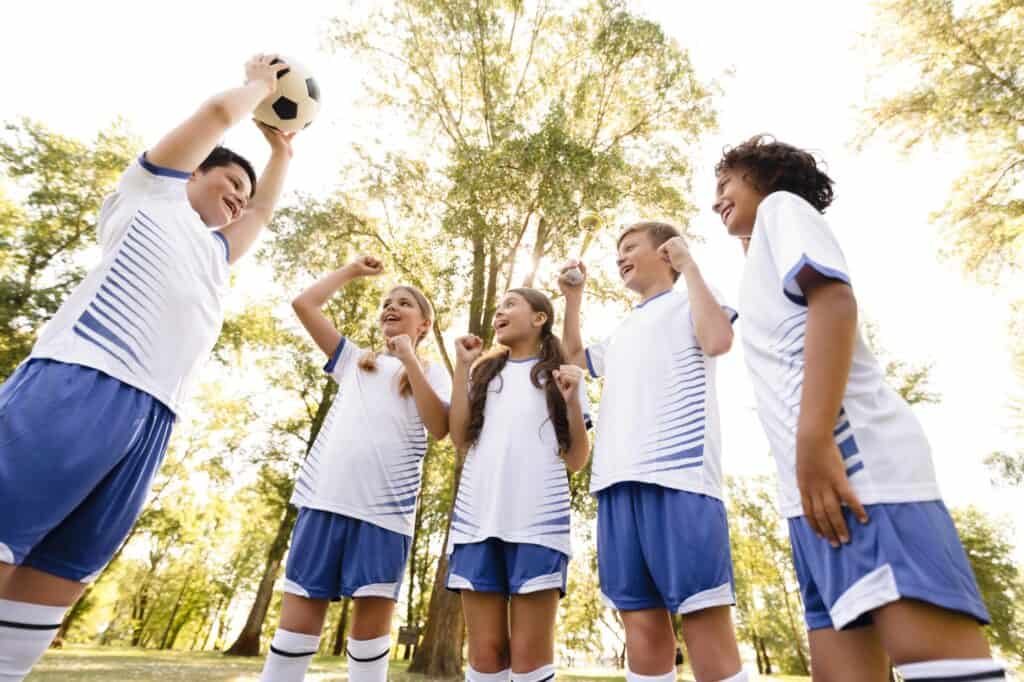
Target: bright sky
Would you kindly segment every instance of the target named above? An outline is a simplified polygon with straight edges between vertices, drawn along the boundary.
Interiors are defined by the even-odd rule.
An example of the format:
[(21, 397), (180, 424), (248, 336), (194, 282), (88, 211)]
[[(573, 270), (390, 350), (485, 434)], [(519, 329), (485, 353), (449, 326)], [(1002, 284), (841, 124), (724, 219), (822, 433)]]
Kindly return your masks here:
[[(932, 387), (942, 393), (942, 403), (917, 409), (931, 440), (943, 493), (951, 507), (972, 503), (1014, 522), (1019, 557), (1024, 559), (1024, 508), (1019, 507), (1020, 491), (993, 489), (981, 460), (991, 451), (1014, 446), (1005, 404), (1014, 390), (1007, 329), (1009, 302), (1024, 297), (1024, 285), (995, 290), (964, 279), (955, 264), (938, 259), (941, 240), (928, 215), (942, 206), (951, 180), (962, 170), (963, 156), (955, 149), (921, 150), (906, 159), (880, 138), (861, 153), (851, 149), (871, 61), (869, 42), (858, 46), (859, 34), (870, 31), (871, 5), (862, 2), (797, 0), (775, 2), (693, 3), (635, 0), (637, 10), (658, 21), (689, 50), (703, 79), (723, 76), (724, 95), (717, 100), (721, 127), (699, 150), (696, 200), (702, 209), (693, 226), (707, 240), (695, 249), (706, 277), (734, 302), (743, 256), (710, 210), (713, 165), (722, 147), (761, 131), (821, 152), (837, 185), (837, 200), (827, 214), (845, 249), (863, 316), (878, 323), (882, 343), (895, 359), (934, 362)], [(158, 3), (156, 2), (19, 2), (6, 7), (0, 37), (6, 64), (4, 96), (0, 100), (0, 121), (28, 115), (66, 134), (88, 137), (120, 115), (150, 144), (194, 109), (208, 95), (240, 81), (244, 58), (257, 51), (276, 51), (297, 57), (313, 70), (321, 84), (323, 107), (319, 121), (299, 137), (288, 189), (315, 192), (330, 188), (350, 143), (390, 134), (369, 111), (358, 108), (360, 67), (321, 50), (327, 17), (346, 11), (350, 3), (324, 1), (223, 3), (194, 0)], [(737, 475), (772, 471), (738, 345), (719, 365), (726, 471)], [(255, 128), (245, 125), (229, 133), (226, 142), (262, 165), (266, 147)], [(239, 298), (259, 274), (246, 267), (233, 294)], [(586, 329), (591, 338), (609, 330)]]

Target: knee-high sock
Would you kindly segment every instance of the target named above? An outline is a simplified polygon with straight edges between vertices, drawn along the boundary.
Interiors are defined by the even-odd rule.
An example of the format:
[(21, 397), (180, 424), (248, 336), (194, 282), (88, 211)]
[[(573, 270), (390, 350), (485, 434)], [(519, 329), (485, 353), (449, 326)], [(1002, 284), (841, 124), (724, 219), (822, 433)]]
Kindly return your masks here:
[(483, 673), (475, 670), (471, 666), (467, 665), (466, 682), (509, 682), (510, 678), (510, 669), (506, 669), (495, 673)]
[(650, 676), (637, 674), (627, 669), (626, 678), (627, 682), (675, 682), (676, 678), (676, 674), (675, 670), (659, 675)]
[(512, 672), (510, 678), (511, 682), (547, 682), (555, 679), (556, 668), (553, 664), (549, 664), (528, 672), (518, 673)]
[(302, 682), (309, 665), (319, 646), (320, 639), (319, 635), (311, 635), (293, 632), (279, 628), (273, 637), (260, 680), (262, 682)]
[(357, 640), (349, 638), (347, 642), (347, 651), (349, 678), (350, 682), (386, 682), (391, 641), (390, 634), (370, 640)]
[(24, 679), (55, 638), (68, 607), (60, 606), (47, 606), (15, 601), (0, 599), (0, 682), (19, 682)]
[(1003, 681), (1007, 679), (1005, 672), (1005, 666), (992, 659), (944, 659), (899, 665), (897, 669), (907, 682), (926, 682), (932, 680), (946, 680), (958, 678), (969, 679), (973, 682)]

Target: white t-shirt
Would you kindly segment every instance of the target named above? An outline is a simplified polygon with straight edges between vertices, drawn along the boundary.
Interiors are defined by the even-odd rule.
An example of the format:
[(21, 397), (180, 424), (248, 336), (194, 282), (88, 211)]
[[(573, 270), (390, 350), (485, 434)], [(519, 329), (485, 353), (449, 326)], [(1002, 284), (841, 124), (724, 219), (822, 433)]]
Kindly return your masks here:
[[(693, 329), (689, 298), (685, 291), (668, 290), (637, 306), (606, 341), (587, 347), (586, 358), (592, 377), (606, 377), (598, 420), (590, 490), (594, 493), (622, 481), (642, 482), (722, 498), (721, 443), (715, 383), (716, 361), (702, 352)], [(733, 322), (736, 317), (735, 311), (725, 308)]]
[[(782, 512), (787, 517), (803, 515), (796, 479), (796, 437), (804, 371), (804, 339), (807, 315), (806, 301), (795, 276), (805, 267), (811, 267), (827, 277), (850, 283), (849, 272), (841, 249), (825, 219), (806, 200), (789, 192), (776, 192), (761, 201), (748, 250), (740, 294), (741, 330), (746, 360), (758, 402), (759, 413), (777, 464)], [(848, 383), (834, 431), (853, 488), (862, 504), (926, 501), (940, 498), (928, 443), (917, 419), (905, 401), (885, 382), (884, 373), (858, 331)]]
[(186, 193), (187, 173), (154, 166), (142, 156), (123, 173), (117, 191), (104, 200), (97, 225), (102, 258), (67, 298), (41, 332), (30, 357), (45, 358), (92, 367), (157, 398), (173, 411), (178, 412), (198, 371), (215, 344), (223, 322), (222, 300), (228, 285), (227, 243), (221, 233), (210, 230), (191, 206)]
[[(518, 361), (509, 360), (499, 375), (490, 382), (484, 412), (484, 424), (478, 441), (468, 452), (461, 477), (452, 520), (448, 552), (456, 545), (478, 542), (494, 537), (510, 543), (529, 543), (545, 546), (570, 555), (570, 499), (568, 473), (560, 453), (554, 428), (549, 416), (544, 391), (534, 386), (529, 377), (537, 359)], [(583, 385), (580, 390), (585, 420), (589, 422), (589, 409)]]
[[(377, 370), (372, 372), (359, 368), (358, 363), (365, 351), (344, 337), (324, 370), (338, 383), (338, 391), (315, 442), (301, 468), (291, 501), (295, 506), (324, 510), (367, 522), (407, 536), (413, 533), (415, 510), (422, 477), (422, 462), (427, 446), (427, 431), (419, 415), (413, 395), (402, 397), (398, 390), (403, 366), (400, 360), (388, 354), (377, 354)], [(451, 394), (450, 376), (439, 363), (429, 363), (424, 371), (429, 383), (441, 401), (449, 403)]]

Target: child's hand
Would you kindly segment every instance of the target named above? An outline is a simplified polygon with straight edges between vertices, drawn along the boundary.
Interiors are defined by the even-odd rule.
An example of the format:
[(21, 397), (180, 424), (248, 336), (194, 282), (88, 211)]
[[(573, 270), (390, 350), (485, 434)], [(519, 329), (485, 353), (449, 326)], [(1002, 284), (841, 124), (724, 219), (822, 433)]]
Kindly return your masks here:
[(850, 535), (843, 515), (842, 504), (846, 503), (861, 523), (867, 523), (868, 516), (851, 486), (845, 471), (845, 466), (838, 448), (829, 431), (816, 445), (798, 441), (796, 463), (797, 482), (801, 497), (804, 515), (813, 530), (835, 547), (849, 542)]
[(290, 159), (293, 155), (292, 141), (296, 132), (286, 133), (258, 121), (254, 121), (269, 144), (273, 154), (280, 154)]
[(383, 264), (381, 260), (373, 256), (363, 255), (357, 258), (347, 266), (356, 277), (361, 277), (376, 276), (382, 274), (383, 270)]
[(403, 362), (413, 361), (416, 359), (415, 350), (410, 337), (406, 333), (387, 338), (386, 343), (389, 352)]
[[(276, 90), (278, 73), (288, 67), (278, 55), (261, 53), (254, 56), (245, 63), (245, 69), (246, 83), (257, 82), (265, 84), (268, 89), (268, 93), (272, 93)], [(280, 60), (275, 64), (271, 64), (275, 59)]]
[(553, 370), (552, 374), (556, 382), (558, 388), (567, 404), (573, 398), (578, 396), (579, 388), (583, 378), (583, 373), (582, 369), (574, 365), (561, 365), (558, 370)]
[(469, 366), (479, 358), (483, 351), (483, 343), (479, 336), (473, 335), (468, 335), (457, 338), (455, 342), (457, 362), (462, 365)]
[(558, 280), (559, 288), (564, 296), (568, 296), (581, 293), (585, 284), (587, 277), (587, 269), (584, 263), (576, 259), (570, 259), (562, 266)]
[(662, 244), (658, 249), (658, 254), (678, 272), (682, 272), (682, 270), (693, 262), (691, 254), (686, 241), (681, 237), (673, 237)]

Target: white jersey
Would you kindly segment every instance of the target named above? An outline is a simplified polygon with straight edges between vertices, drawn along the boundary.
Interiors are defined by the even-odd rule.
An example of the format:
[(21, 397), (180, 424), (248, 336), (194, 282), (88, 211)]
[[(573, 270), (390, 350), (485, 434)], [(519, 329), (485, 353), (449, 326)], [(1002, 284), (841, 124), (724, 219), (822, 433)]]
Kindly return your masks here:
[(67, 298), (41, 332), (30, 356), (92, 367), (149, 394), (177, 413), (196, 375), (215, 344), (223, 322), (222, 300), (228, 285), (227, 242), (221, 234), (208, 228), (191, 206), (185, 190), (189, 174), (149, 164), (143, 155), (123, 173), (116, 192), (105, 199), (97, 222), (102, 258)]
[[(413, 533), (415, 510), (422, 477), (422, 462), (427, 446), (427, 433), (412, 396), (400, 396), (399, 387), (403, 366), (400, 360), (388, 354), (377, 354), (377, 370), (372, 372), (357, 367), (365, 351), (344, 337), (324, 370), (338, 383), (338, 392), (299, 474), (291, 501), (295, 506), (322, 510), (364, 521), (407, 536)], [(429, 383), (440, 400), (450, 402), (451, 384), (447, 371), (437, 363), (430, 363), (425, 371)]]
[[(807, 314), (806, 301), (795, 276), (805, 267), (811, 267), (826, 277), (851, 283), (843, 253), (824, 217), (802, 198), (787, 192), (776, 192), (761, 201), (747, 255), (740, 293), (740, 311), (743, 317), (742, 332), (746, 360), (758, 402), (758, 410), (777, 464), (782, 514), (788, 517), (803, 515), (796, 479), (796, 437), (804, 373), (804, 340)], [(833, 432), (853, 488), (862, 504), (926, 501), (940, 498), (927, 439), (909, 405), (885, 382), (884, 373), (858, 331), (849, 378)]]
[[(716, 360), (703, 352), (693, 330), (689, 298), (684, 291), (668, 290), (637, 306), (608, 339), (585, 350), (591, 376), (606, 378), (598, 420), (590, 490), (595, 493), (617, 483), (627, 481), (651, 483), (670, 488), (722, 498), (721, 443), (715, 383)], [(725, 308), (733, 322), (737, 313)]]
[[(544, 391), (534, 386), (530, 379), (531, 370), (537, 362), (536, 358), (519, 361), (509, 360), (499, 375), (491, 381), (484, 410), (484, 424), (477, 443), (468, 451), (460, 481), (452, 519), (448, 552), (456, 545), (478, 542), (497, 537), (505, 542), (538, 544), (571, 555), (570, 538), (570, 499), (568, 474), (559, 450), (554, 427), (549, 417)], [(589, 422), (589, 408), (582, 384), (580, 390), (585, 418)]]

